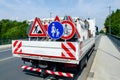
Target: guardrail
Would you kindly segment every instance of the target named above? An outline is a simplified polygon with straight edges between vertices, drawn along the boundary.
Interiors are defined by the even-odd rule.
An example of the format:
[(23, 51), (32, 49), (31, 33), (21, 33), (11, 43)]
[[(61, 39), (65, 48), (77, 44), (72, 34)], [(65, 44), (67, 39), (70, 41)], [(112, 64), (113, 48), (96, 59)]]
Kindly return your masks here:
[(0, 39), (0, 45), (2, 45), (11, 44), (12, 42), (12, 40), (22, 40), (20, 39), (24, 40), (28, 40), (28, 38), (22, 38), (16, 39), (4, 38), (5, 39), (1, 38)]
[(114, 44), (115, 44), (119, 51), (120, 51), (120, 37), (113, 35), (108, 35), (108, 36)]
[(95, 50), (99, 49), (98, 48), (101, 36), (101, 34), (97, 35), (96, 34), (95, 41)]
[(0, 45), (11, 44), (11, 39), (5, 38), (7, 39), (0, 39)]

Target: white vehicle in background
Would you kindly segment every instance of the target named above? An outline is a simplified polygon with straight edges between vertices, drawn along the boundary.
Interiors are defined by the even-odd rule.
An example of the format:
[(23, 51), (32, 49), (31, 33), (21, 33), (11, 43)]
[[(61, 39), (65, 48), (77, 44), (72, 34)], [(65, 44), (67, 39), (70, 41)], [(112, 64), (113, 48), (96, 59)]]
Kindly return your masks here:
[(49, 74), (60, 76), (68, 77), (72, 78), (76, 72), (80, 69), (81, 69), (86, 65), (92, 50), (94, 49), (95, 43), (95, 19), (89, 19), (83, 20), (79, 18), (73, 18), (73, 20), (70, 16), (66, 16), (63, 18), (59, 18), (57, 15), (53, 21), (53, 19), (49, 20), (49, 19), (41, 21), (39, 18), (35, 18), (35, 20), (28, 29), (28, 34), (29, 40), (13, 40), (12, 43), (12, 50), (13, 56), (22, 58), (22, 60), (26, 63), (31, 63), (31, 65), (26, 65), (26, 64), (21, 66), (22, 69), (38, 72), (40, 72), (42, 75)]

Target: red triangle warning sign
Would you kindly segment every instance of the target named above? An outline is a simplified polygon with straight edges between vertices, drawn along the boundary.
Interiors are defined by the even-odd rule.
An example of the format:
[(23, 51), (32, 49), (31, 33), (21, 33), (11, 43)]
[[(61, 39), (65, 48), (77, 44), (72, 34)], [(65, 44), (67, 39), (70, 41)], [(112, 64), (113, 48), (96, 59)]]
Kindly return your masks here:
[(30, 30), (29, 35), (29, 36), (34, 37), (46, 37), (46, 33), (44, 28), (39, 18), (36, 17), (34, 22)]
[(61, 22), (60, 21), (60, 19), (57, 15), (54, 20), (55, 21)]
[(72, 22), (73, 22), (73, 21), (71, 17), (72, 16), (68, 16), (68, 20)]

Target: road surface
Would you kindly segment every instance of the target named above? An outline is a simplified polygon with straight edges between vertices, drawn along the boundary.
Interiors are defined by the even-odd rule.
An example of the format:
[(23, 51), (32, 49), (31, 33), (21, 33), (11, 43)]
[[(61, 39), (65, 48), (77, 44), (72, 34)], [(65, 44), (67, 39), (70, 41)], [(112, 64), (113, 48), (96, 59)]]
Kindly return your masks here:
[(18, 58), (13, 57), (11, 51), (10, 47), (9, 49), (1, 50), (0, 53), (0, 80), (38, 80), (38, 77), (36, 76), (32, 76), (24, 74), (20, 68), (19, 68), (22, 63), (22, 61)]

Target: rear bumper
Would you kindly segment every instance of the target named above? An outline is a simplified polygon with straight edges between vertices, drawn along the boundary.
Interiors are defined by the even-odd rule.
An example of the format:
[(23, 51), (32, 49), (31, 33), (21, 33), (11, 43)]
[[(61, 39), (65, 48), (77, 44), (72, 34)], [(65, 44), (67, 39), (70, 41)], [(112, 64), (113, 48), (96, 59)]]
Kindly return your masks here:
[(41, 56), (43, 57), (39, 56), (33, 56), (20, 54), (19, 55), (17, 54), (13, 54), (16, 55), (18, 57), (25, 58), (38, 60), (49, 61), (54, 62), (67, 63), (75, 64), (79, 64), (79, 60), (68, 59), (66, 58), (67, 59), (59, 58), (47, 57)]
[[(70, 73), (60, 72), (55, 71), (55, 72), (51, 70), (45, 70), (45, 73), (48, 74), (56, 75), (61, 76), (72, 78), (73, 76), (74, 75)], [(21, 66), (22, 69), (31, 71), (38, 72), (42, 72), (42, 69), (38, 68), (35, 68), (27, 66)]]

